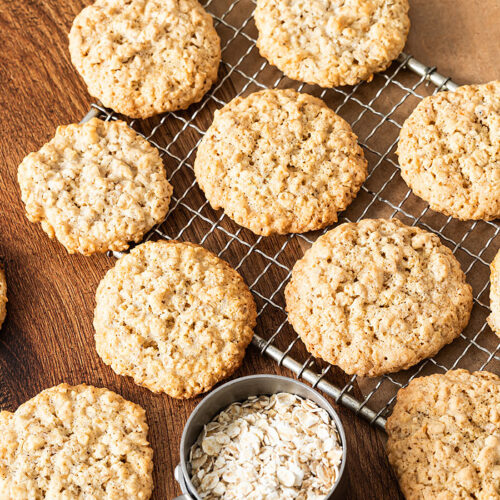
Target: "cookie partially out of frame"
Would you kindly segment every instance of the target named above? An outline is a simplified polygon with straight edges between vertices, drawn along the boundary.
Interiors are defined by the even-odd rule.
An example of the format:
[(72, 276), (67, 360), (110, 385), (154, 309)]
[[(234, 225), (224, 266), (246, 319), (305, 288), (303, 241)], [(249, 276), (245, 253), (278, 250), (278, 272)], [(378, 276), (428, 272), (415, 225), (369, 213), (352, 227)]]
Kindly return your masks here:
[(494, 81), (486, 84), (462, 86), (453, 92), (442, 92), (423, 99), (403, 125), (399, 138), (398, 153), (402, 177), (415, 193), (429, 203), (431, 208), (446, 215), (463, 220), (478, 219), (491, 220), (500, 217), (500, 81)]
[(468, 499), (487, 500), (500, 500), (500, 378), (496, 375), (485, 371), (471, 373), (465, 370), (455, 370), (444, 373), (413, 379), (408, 386), (398, 392), (397, 402), (386, 426), (388, 437), (387, 447), (389, 460), (397, 474), (401, 488), (407, 500), (425, 500), (429, 499), (450, 500)]
[(4, 268), (0, 261), (0, 327), (1, 327), (5, 319), (7, 311), (7, 301), (8, 303), (7, 294), (7, 285)]
[(105, 106), (125, 115), (136, 118), (145, 118), (159, 113), (187, 108), (190, 104), (200, 101), (216, 79), (221, 53), (219, 38), (214, 28), (211, 16), (207, 14), (197, 0), (97, 0), (94, 4), (82, 10), (73, 23), (69, 36), (69, 46), (72, 62), (86, 83), (90, 94), (100, 100)]
[(353, 85), (364, 80), (372, 80), (373, 74), (387, 68), (403, 49), (410, 26), (408, 15), (409, 5), (408, 0), (374, 0), (369, 2), (354, 0), (345, 1), (337, 0), (258, 0), (254, 16), (259, 33), (257, 43), (261, 55), (291, 78), (297, 80), (326, 87), (333, 87), (343, 85)]
[(493, 331), (500, 337), (500, 250), (499, 250), (490, 266), (491, 270), (490, 283), (490, 305), (491, 313), (488, 318), (488, 322)]
[(256, 318), (256, 308), (252, 295), (240, 275), (225, 262), (201, 246), (188, 243), (160, 241), (143, 243), (124, 256), (107, 273), (97, 289), (94, 322), (97, 351), (105, 363), (111, 366), (116, 373), (133, 377), (135, 382), (155, 392), (164, 392), (176, 398), (188, 398), (209, 390), (215, 384), (233, 373), (241, 364), (246, 348), (252, 339)]
[(472, 293), (458, 262), (449, 249), (441, 243), (438, 237), (419, 228), (406, 226), (398, 220), (364, 219), (357, 223), (342, 224), (320, 237), (294, 266), (291, 279), (285, 290), (288, 318), (310, 353), (342, 368), (346, 373), (367, 376), (376, 376), (408, 368), (425, 358), (433, 355), (459, 335), (468, 322), (472, 305)]
[(45, 232), (52, 238), (56, 237), (66, 248), (69, 253), (79, 252), (86, 255), (111, 250), (121, 251), (127, 249), (131, 241), (139, 242), (146, 232), (165, 218), (173, 188), (167, 180), (162, 160), (157, 150), (122, 121), (105, 122), (95, 118), (86, 123), (62, 126), (57, 129), (55, 137), (38, 151), (28, 155), (19, 166), (18, 179), (28, 218), (33, 222), (40, 222)]
[(4, 499), (26, 500), (31, 499), (63, 499), (67, 500), (89, 498), (125, 500), (150, 498), (152, 491), (153, 452), (147, 440), (148, 427), (143, 408), (106, 389), (84, 385), (72, 386), (62, 384), (43, 391), (22, 405), (13, 413), (5, 411), (0, 412), (0, 496)]
[(261, 235), (304, 232), (321, 228), (337, 221), (337, 213), (345, 209), (355, 197), (367, 175), (367, 164), (362, 150), (348, 123), (337, 115), (319, 98), (290, 90), (266, 90), (235, 99), (215, 114), (214, 120), (200, 144), (194, 166), (197, 181), (214, 209), (223, 208), (226, 214), (239, 224)]

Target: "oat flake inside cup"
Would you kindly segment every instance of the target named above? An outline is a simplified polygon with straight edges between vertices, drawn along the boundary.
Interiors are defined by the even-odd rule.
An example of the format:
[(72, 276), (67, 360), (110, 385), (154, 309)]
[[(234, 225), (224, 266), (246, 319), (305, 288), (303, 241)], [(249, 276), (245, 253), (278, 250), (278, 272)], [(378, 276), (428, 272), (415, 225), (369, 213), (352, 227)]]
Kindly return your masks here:
[[(315, 390), (302, 383), (290, 378), (273, 375), (253, 375), (228, 382), (209, 394), (195, 409), (188, 420), (181, 439), (180, 456), (180, 463), (175, 472), (176, 479), (180, 484), (184, 494), (176, 500), (200, 500), (204, 497), (197, 491), (191, 480), (191, 464), (189, 463), (190, 451), (202, 432), (205, 425), (212, 421), (220, 412), (226, 409), (235, 402), (243, 402), (254, 396), (271, 395), (281, 393), (290, 393), (311, 401), (327, 412), (336, 428), (338, 439), (340, 443), (342, 455), (335, 482), (331, 490), (321, 498), (333, 500), (344, 498), (346, 482), (344, 475), (346, 460), (346, 445), (345, 434), (340, 420), (333, 408), (324, 397)], [(241, 499), (266, 498), (259, 496), (251, 496), (242, 485)], [(269, 496), (268, 498), (295, 498), (292, 496)], [(280, 475), (286, 474), (287, 470), (281, 470)], [(299, 498), (308, 498), (303, 493)]]

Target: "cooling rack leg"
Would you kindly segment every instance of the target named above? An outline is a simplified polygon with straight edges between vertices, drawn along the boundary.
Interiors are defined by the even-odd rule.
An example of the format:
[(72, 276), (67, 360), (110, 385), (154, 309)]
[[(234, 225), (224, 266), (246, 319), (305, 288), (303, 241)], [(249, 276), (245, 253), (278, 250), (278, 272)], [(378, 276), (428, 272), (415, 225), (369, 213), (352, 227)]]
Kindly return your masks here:
[(306, 381), (332, 397), (339, 403), (345, 406), (364, 418), (372, 424), (377, 426), (383, 430), (385, 430), (386, 419), (380, 416), (375, 412), (366, 406), (362, 406), (357, 400), (347, 394), (343, 393), (343, 395), (341, 390), (322, 378), (322, 375), (316, 373), (308, 368), (304, 369), (303, 365), (284, 353), (273, 345), (269, 345), (261, 336), (254, 335), (252, 342), (253, 345), (283, 366), (289, 369)]
[(440, 89), (451, 91), (455, 91), (459, 86), (449, 78), (442, 75), (433, 69), (423, 64), (414, 58), (404, 53), (401, 53), (397, 60), (405, 63), (406, 67), (415, 73), (420, 76), (426, 76), (426, 79), (431, 82)]

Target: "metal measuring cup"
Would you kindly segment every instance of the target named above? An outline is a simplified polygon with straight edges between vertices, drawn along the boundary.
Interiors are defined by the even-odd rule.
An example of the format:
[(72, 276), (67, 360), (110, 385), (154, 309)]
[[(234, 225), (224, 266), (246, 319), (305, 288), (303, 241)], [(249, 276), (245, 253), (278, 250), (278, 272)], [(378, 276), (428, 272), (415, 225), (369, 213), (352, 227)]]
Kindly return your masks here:
[(180, 447), (180, 463), (175, 470), (175, 476), (184, 494), (173, 500), (201, 500), (201, 496), (196, 491), (190, 479), (190, 465), (188, 459), (190, 450), (206, 424), (210, 422), (218, 413), (234, 402), (243, 401), (252, 396), (271, 395), (280, 392), (288, 392), (313, 401), (328, 412), (336, 425), (342, 448), (342, 460), (336, 481), (331, 491), (325, 496), (325, 500), (340, 500), (345, 497), (346, 479), (344, 474), (347, 456), (345, 432), (339, 417), (331, 405), (319, 392), (296, 380), (286, 377), (274, 375), (252, 375), (230, 381), (210, 393), (203, 400), (194, 410), (187, 421), (182, 435)]

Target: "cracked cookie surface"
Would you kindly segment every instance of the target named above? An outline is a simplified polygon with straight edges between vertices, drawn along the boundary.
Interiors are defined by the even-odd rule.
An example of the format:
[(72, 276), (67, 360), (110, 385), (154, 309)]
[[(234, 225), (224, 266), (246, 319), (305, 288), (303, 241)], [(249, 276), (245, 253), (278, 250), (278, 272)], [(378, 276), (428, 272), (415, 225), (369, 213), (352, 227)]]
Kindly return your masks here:
[(20, 406), (14, 413), (4, 411), (0, 412), (0, 494), (1, 498), (71, 500), (97, 498), (109, 500), (148, 499), (152, 492), (153, 452), (147, 440), (148, 427), (144, 410), (139, 406), (106, 389), (84, 385), (72, 386), (62, 384), (43, 391)]
[(164, 392), (176, 398), (188, 398), (207, 391), (218, 382), (232, 374), (241, 364), (246, 348), (251, 341), (256, 320), (256, 307), (252, 295), (240, 275), (225, 262), (201, 246), (188, 243), (158, 241), (141, 244), (119, 260), (107, 273), (97, 289), (94, 319), (96, 347), (99, 355), (118, 374), (131, 376), (136, 383), (156, 392)]
[(83, 9), (74, 20), (69, 36), (69, 46), (72, 63), (86, 82), (90, 94), (98, 99), (107, 107), (133, 118), (146, 118), (155, 114), (187, 108), (191, 104), (199, 101), (216, 80), (221, 55), (220, 42), (211, 17), (196, 0), (97, 0), (94, 4)]
[(226, 214), (239, 224), (261, 235), (294, 233), (319, 229), (337, 221), (337, 213), (345, 209), (355, 197), (367, 175), (367, 164), (362, 150), (348, 123), (337, 115), (319, 98), (289, 90), (266, 90), (235, 99), (215, 113), (214, 120), (200, 144), (194, 166), (197, 181), (214, 209), (223, 208)]
[(500, 337), (500, 251), (499, 249), (490, 267), (491, 271), (490, 280), (490, 305), (491, 313), (488, 318), (488, 322), (493, 331)]
[(410, 26), (408, 15), (409, 5), (408, 0), (374, 0), (368, 2), (364, 0), (258, 0), (254, 16), (259, 33), (257, 43), (261, 55), (291, 78), (311, 84), (317, 84), (323, 87), (333, 87), (343, 85), (353, 85), (364, 80), (371, 80), (373, 73), (385, 70), (403, 49)]
[(397, 152), (403, 178), (416, 195), (427, 201), (433, 210), (463, 220), (492, 220), (500, 217), (500, 81), (494, 81), (486, 84), (462, 86), (455, 91), (441, 92), (422, 100), (404, 124), (401, 130)]
[(18, 167), (18, 179), (28, 219), (33, 222), (40, 222), (45, 232), (52, 238), (56, 237), (66, 248), (69, 253), (79, 252), (88, 255), (109, 250), (120, 251), (127, 249), (131, 241), (137, 242), (155, 225), (163, 221), (167, 213), (173, 187), (167, 181), (162, 161), (157, 150), (122, 121), (105, 122), (95, 118), (84, 124), (74, 124), (59, 127), (53, 139), (36, 152), (29, 154)]
[(396, 404), (386, 426), (388, 437), (387, 448), (389, 460), (398, 477), (401, 488), (407, 500), (424, 500), (428, 499), (453, 500), (467, 499), (488, 500), (500, 500), (500, 378), (496, 375), (485, 371), (471, 373), (465, 370), (453, 370), (446, 373), (416, 378), (406, 388), (399, 390)]
[(312, 354), (340, 367), (347, 373), (365, 376), (376, 376), (409, 368), (423, 359), (432, 356), (458, 336), (468, 322), (472, 305), (472, 293), (458, 262), (449, 249), (441, 243), (438, 237), (419, 228), (407, 226), (395, 219), (364, 219), (357, 223), (343, 223), (320, 237), (294, 266), (291, 279), (285, 290), (288, 319)]

